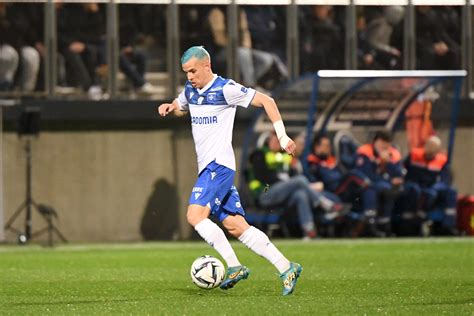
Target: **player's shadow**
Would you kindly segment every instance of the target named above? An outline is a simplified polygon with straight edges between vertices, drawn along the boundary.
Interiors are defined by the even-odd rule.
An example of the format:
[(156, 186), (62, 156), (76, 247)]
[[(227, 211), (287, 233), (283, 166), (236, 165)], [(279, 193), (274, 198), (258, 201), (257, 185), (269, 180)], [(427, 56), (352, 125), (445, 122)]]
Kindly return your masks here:
[(152, 192), (148, 198), (140, 226), (141, 233), (144, 240), (168, 240), (173, 239), (178, 230), (178, 197), (176, 188), (164, 179), (159, 179), (154, 184)]

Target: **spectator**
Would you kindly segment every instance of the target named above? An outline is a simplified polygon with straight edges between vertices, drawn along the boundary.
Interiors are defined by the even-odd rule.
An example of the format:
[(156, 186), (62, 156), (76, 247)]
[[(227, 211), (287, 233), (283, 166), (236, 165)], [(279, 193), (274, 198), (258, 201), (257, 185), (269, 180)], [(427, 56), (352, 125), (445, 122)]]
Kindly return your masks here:
[(103, 45), (103, 37), (105, 30), (104, 18), (97, 3), (69, 4), (56, 3), (58, 10), (57, 14), (58, 32), (58, 47), (60, 52), (64, 57), (66, 65), (66, 75), (69, 83), (75, 86), (80, 87), (87, 92), (92, 99), (101, 99), (102, 93), (96, 74), (96, 69), (99, 65), (100, 55), (100, 50)]
[(400, 22), (403, 18), (404, 14), (404, 9), (400, 6), (389, 6), (384, 8), (367, 24), (367, 38), (368, 42), (375, 52), (375, 61), (385, 69), (401, 69), (401, 52), (396, 48), (391, 45), (391, 37), (394, 29)]
[(342, 33), (338, 25), (334, 22), (333, 11), (333, 7), (325, 5), (316, 5), (312, 7), (312, 11), (309, 16), (304, 18), (302, 36), (301, 62), (300, 69), (304, 72), (311, 72), (323, 69), (341, 69), (343, 57), (341, 47), (343, 47)]
[(456, 221), (456, 206), (457, 192), (450, 184), (448, 157), (441, 149), (441, 141), (439, 137), (435, 136), (431, 136), (426, 142), (423, 148), (413, 148), (405, 161), (405, 166), (407, 170), (405, 188), (402, 199), (404, 207), (402, 217), (404, 219), (416, 219), (419, 224), (424, 220), (428, 227), (433, 223), (426, 218), (426, 212), (437, 213), (432, 215), (437, 218), (444, 232), (454, 233)]
[(390, 134), (382, 131), (375, 134), (372, 143), (363, 145), (357, 150), (356, 170), (367, 178), (370, 182), (368, 186), (362, 193), (362, 198), (363, 210), (369, 234), (384, 236), (391, 235), (391, 219), (395, 201), (403, 181), (403, 177), (402, 168), (400, 160), (401, 157), (399, 151), (391, 145), (392, 138)]
[[(237, 59), (240, 71), (242, 75), (244, 84), (248, 86), (254, 87), (262, 83), (258, 81), (274, 68), (277, 70), (277, 75), (273, 76), (271, 83), (266, 83), (265, 88), (270, 89), (282, 81), (288, 79), (288, 73), (286, 67), (277, 55), (258, 50), (252, 48), (252, 42), (247, 22), (245, 11), (241, 10), (239, 13), (239, 35), (240, 42), (237, 51)], [(226, 59), (226, 49), (228, 42), (226, 28), (226, 17), (222, 9), (218, 7), (215, 7), (209, 11), (208, 19), (208, 23), (212, 40), (207, 46), (210, 49), (211, 55), (217, 56), (213, 59), (217, 64), (217, 68), (221, 68)]]
[(212, 7), (205, 5), (190, 5), (186, 6), (180, 7), (180, 17), (179, 21), (180, 25), (180, 33), (181, 47), (186, 47), (197, 46), (210, 43), (212, 42), (212, 35), (208, 31), (203, 23), (206, 19)]
[(416, 23), (416, 38), (417, 60), (417, 68), (422, 69), (439, 69), (443, 70), (450, 69), (460, 69), (460, 45), (452, 38), (453, 34), (448, 34), (444, 24), (437, 13), (429, 6), (417, 6)]
[(119, 7), (120, 25), (119, 33), (120, 43), (120, 52), (119, 63), (120, 69), (132, 83), (135, 90), (144, 93), (151, 94), (159, 92), (159, 89), (145, 80), (146, 62), (147, 61), (146, 56), (143, 51), (139, 50), (136, 46), (139, 36), (139, 32), (138, 28), (139, 22), (139, 8), (135, 5), (123, 5)]
[(21, 91), (31, 92), (35, 89), (40, 63), (40, 57), (38, 52), (34, 47), (38, 39), (36, 34), (37, 30), (36, 26), (32, 24), (32, 18), (27, 4), (16, 4), (9, 3), (5, 4), (0, 4), (5, 18), (8, 24), (8, 28), (7, 32), (10, 32), (9, 44), (14, 48), (15, 48), (19, 56), (19, 60), (17, 72), (17, 80), (16, 80)]
[(359, 10), (356, 23), (357, 33), (357, 50), (358, 68), (364, 70), (376, 70), (384, 68), (376, 62), (375, 57), (376, 53), (375, 51), (369, 42), (368, 38), (367, 25), (366, 18), (360, 10)]
[(440, 23), (442, 24), (444, 29), (458, 45), (461, 45), (461, 37), (462, 31), (461, 24), (461, 20), (459, 7), (451, 6), (436, 6), (435, 9), (437, 15), (438, 15)]
[(14, 81), (14, 77), (17, 69), (18, 68), (19, 58), (17, 51), (13, 48), (12, 43), (12, 38), (13, 34), (11, 31), (11, 27), (6, 15), (7, 12), (5, 3), (0, 3), (0, 91), (7, 91), (12, 89)]
[[(273, 133), (269, 138), (267, 146), (252, 153), (250, 160), (252, 168), (252, 176), (249, 183), (249, 187), (255, 198), (257, 205), (266, 209), (277, 207), (296, 207), (301, 228), (306, 238), (312, 238), (316, 237), (316, 233), (312, 209), (320, 205), (327, 210), (331, 210), (336, 204), (325, 198), (319, 193), (311, 188), (307, 179), (302, 175), (293, 176), (291, 168), (292, 157), (285, 153), (280, 153), (281, 149), (276, 134)], [(264, 188), (268, 186), (267, 190)]]
[(259, 50), (275, 54), (282, 60), (285, 60), (286, 35), (286, 26), (284, 23), (285, 19), (284, 15), (285, 11), (279, 6), (261, 6), (251, 5), (244, 7), (248, 22), (248, 26), (251, 36), (253, 48)]

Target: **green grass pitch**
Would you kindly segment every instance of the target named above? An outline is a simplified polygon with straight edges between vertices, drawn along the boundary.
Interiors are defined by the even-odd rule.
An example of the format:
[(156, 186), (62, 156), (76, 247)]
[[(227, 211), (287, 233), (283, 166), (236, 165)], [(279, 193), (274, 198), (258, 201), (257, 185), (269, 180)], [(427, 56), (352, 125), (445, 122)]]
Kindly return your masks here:
[(0, 314), (13, 315), (73, 314), (196, 315), (282, 315), (287, 314), (310, 315), (371, 315), (386, 314), (409, 315), (474, 315), (474, 238), (454, 239), (324, 240), (306, 243), (299, 241), (276, 241), (277, 245), (290, 259), (301, 263), (304, 269), (294, 294), (287, 297), (281, 297), (281, 284), (272, 265), (237, 243), (233, 244), (241, 261), (251, 269), (250, 279), (240, 282), (233, 290), (202, 290), (192, 284), (189, 274), (190, 265), (196, 257), (206, 254), (218, 255), (203, 242), (178, 242), (100, 245), (68, 245), (45, 249), (35, 246), (0, 246)]

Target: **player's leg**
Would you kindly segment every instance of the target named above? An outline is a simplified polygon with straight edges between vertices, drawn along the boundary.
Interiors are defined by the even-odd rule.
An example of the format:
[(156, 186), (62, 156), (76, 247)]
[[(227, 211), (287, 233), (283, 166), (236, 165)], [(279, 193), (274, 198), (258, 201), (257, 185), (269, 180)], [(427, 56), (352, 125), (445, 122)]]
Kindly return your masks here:
[(189, 223), (207, 243), (217, 251), (225, 261), (228, 267), (233, 267), (241, 265), (233, 249), (221, 228), (208, 218), (210, 213), (210, 208), (194, 204), (188, 206), (187, 219)]
[(223, 198), (232, 186), (233, 178), (233, 171), (217, 164), (212, 161), (200, 174), (194, 186), (190, 197), (187, 215), (187, 220), (195, 229), (201, 237), (219, 253), (226, 262), (228, 267), (233, 267), (241, 265), (236, 256), (234, 251), (221, 228), (208, 218), (211, 213), (212, 209), (218, 209)]
[(233, 249), (221, 228), (209, 219), (210, 209), (207, 207), (195, 204), (193, 204), (188, 206), (187, 217), (188, 222), (189, 222), (203, 239), (217, 251), (226, 262), (228, 267), (233, 267), (241, 265)]
[(240, 240), (246, 246), (257, 254), (268, 260), (271, 264), (275, 266), (280, 273), (280, 278), (282, 279), (284, 287), (283, 291), (283, 295), (288, 295), (292, 293), (302, 270), (301, 265), (289, 261), (276, 247), (269, 239), (267, 235), (257, 228), (248, 224), (242, 215), (228, 215), (222, 222), (224, 226), (229, 233)]
[(237, 238), (251, 250), (268, 260), (271, 264), (275, 266), (280, 273), (286, 271), (290, 266), (290, 262), (271, 242), (265, 233), (260, 230), (259, 229), (249, 225), (246, 221), (243, 216), (236, 215), (229, 216), (222, 222), (227, 231), (233, 236)]

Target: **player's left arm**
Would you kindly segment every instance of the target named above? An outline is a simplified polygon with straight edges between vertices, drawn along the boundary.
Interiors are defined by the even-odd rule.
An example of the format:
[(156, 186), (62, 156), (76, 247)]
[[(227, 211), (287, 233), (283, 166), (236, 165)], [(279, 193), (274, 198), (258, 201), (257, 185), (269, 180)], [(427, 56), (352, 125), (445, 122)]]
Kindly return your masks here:
[(274, 99), (269, 96), (264, 94), (257, 91), (251, 103), (254, 106), (259, 107), (263, 107), (266, 113), (272, 122), (281, 146), (287, 153), (293, 155), (296, 147), (294, 142), (286, 133), (285, 127), (283, 123), (281, 115), (279, 111), (276, 103)]

